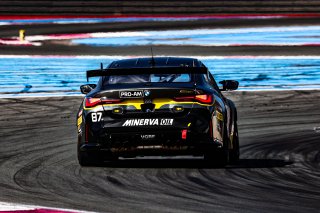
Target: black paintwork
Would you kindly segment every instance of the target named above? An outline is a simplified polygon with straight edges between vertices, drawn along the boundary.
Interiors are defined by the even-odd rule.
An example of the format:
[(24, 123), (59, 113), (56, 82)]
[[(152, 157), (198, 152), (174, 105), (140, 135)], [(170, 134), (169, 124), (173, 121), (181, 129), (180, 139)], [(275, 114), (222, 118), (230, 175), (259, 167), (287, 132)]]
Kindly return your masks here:
[[(217, 150), (232, 151), (234, 145), (232, 139), (232, 130), (236, 120), (236, 110), (233, 103), (224, 97), (217, 85), (213, 77), (202, 62), (196, 59), (190, 58), (156, 57), (152, 58), (126, 59), (113, 62), (104, 70), (89, 71), (95, 75), (101, 75), (99, 82), (95, 85), (81, 86), (81, 92), (87, 93), (85, 98), (121, 99), (121, 103), (90, 108), (85, 108), (85, 100), (80, 107), (82, 122), (78, 127), (78, 151), (80, 164), (85, 164), (83, 159), (91, 158), (91, 152), (94, 157), (98, 153), (107, 158), (120, 156), (129, 157), (140, 155), (179, 155), (183, 154), (200, 155), (211, 153)], [(175, 67), (180, 70), (184, 67), (194, 69), (189, 82), (175, 83), (170, 82), (162, 83), (106, 84), (108, 70), (116, 75), (118, 70), (127, 72), (131, 70), (138, 72), (143, 67), (144, 73), (153, 70), (175, 71)], [(191, 102), (178, 102), (179, 98), (199, 95), (210, 94), (214, 100), (213, 104), (201, 104)], [(139, 119), (139, 121), (148, 123), (157, 120), (161, 122), (165, 119), (173, 119), (173, 125), (163, 126), (155, 125), (124, 126), (126, 122), (135, 122)], [(143, 103), (138, 103), (136, 98), (120, 98), (120, 91), (132, 91), (151, 92), (147, 97), (137, 98)], [(232, 90), (237, 89), (238, 81), (223, 81), (223, 90)], [(103, 118), (98, 122), (93, 122), (92, 113), (101, 113)], [(183, 138), (182, 134), (183, 130), (187, 131), (187, 138)], [(176, 109), (181, 107), (181, 112)], [(153, 137), (146, 139), (142, 137)], [(166, 70), (166, 66), (171, 69)]]

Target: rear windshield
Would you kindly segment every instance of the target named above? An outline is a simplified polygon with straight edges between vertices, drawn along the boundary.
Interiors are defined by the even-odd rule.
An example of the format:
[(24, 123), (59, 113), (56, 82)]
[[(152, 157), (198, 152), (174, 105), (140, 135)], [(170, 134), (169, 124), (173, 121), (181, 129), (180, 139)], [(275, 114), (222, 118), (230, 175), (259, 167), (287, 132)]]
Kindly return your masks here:
[(145, 83), (149, 83), (147, 82), (154, 83), (176, 83), (191, 82), (191, 78), (190, 74), (185, 73), (187, 74), (150, 74), (130, 75), (123, 75), (109, 76), (104, 79), (103, 83), (104, 85), (117, 84), (124, 84)]

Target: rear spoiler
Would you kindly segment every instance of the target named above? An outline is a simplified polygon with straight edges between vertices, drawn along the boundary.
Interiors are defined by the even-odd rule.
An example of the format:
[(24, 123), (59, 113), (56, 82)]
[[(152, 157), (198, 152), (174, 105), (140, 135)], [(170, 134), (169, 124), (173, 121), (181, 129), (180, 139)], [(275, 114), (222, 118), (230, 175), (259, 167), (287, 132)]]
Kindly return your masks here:
[(202, 74), (206, 74), (209, 70), (205, 67), (151, 67), (145, 68), (113, 68), (94, 70), (88, 70), (86, 73), (87, 81), (88, 81), (90, 77), (108, 76), (115, 75), (129, 75), (150, 74), (178, 74), (189, 73)]

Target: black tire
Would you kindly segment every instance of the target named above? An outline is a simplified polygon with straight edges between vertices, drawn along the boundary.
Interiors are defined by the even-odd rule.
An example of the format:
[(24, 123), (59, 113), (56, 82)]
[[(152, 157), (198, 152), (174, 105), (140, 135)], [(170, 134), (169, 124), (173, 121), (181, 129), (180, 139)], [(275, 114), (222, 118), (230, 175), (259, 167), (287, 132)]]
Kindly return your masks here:
[(216, 167), (225, 167), (228, 163), (229, 155), (228, 151), (223, 148), (222, 148), (211, 152), (204, 155), (204, 158), (207, 164)]
[(228, 139), (226, 127), (225, 126), (223, 140), (224, 146), (221, 148), (217, 148), (217, 149), (207, 153), (204, 156), (205, 161), (210, 165), (218, 167), (225, 167), (229, 162), (229, 148), (228, 150), (229, 139)]
[(97, 166), (99, 165), (103, 162), (100, 156), (99, 158), (99, 155), (93, 155), (93, 153), (89, 153), (84, 151), (78, 151), (78, 161), (81, 166)]
[(240, 153), (239, 139), (238, 132), (237, 122), (235, 120), (234, 127), (234, 134), (233, 139), (234, 139), (233, 144), (233, 148), (234, 149), (230, 150), (229, 158), (230, 156), (230, 162), (233, 163), (237, 163), (239, 161)]
[(107, 153), (109, 152), (90, 151), (81, 151), (80, 146), (84, 143), (83, 138), (84, 137), (79, 136), (78, 139), (77, 147), (77, 151), (78, 161), (81, 166), (100, 166), (106, 161), (112, 162), (118, 159), (118, 157), (113, 155), (111, 152)]
[(95, 152), (91, 152), (79, 151), (78, 154), (78, 160), (80, 165), (83, 166), (100, 166), (105, 162), (112, 163), (118, 160), (118, 157), (113, 155), (112, 153), (102, 152), (103, 153)]

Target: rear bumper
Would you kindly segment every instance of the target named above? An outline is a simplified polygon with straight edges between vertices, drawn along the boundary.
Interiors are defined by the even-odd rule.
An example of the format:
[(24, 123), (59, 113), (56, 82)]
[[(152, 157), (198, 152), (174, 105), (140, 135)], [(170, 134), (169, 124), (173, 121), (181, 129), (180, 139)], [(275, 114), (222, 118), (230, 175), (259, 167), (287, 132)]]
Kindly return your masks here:
[[(105, 151), (115, 153), (119, 156), (130, 155), (136, 156), (139, 155), (201, 155), (223, 146), (223, 141), (213, 138), (212, 129), (212, 120), (213, 108), (201, 107), (189, 111), (186, 115), (169, 117), (164, 115), (152, 113), (146, 114), (131, 115), (131, 117), (121, 117), (117, 118), (105, 116), (102, 122), (91, 123), (93, 122), (86, 123), (87, 128), (84, 132), (87, 141), (81, 140), (80, 151)], [(85, 120), (91, 121), (90, 118)], [(158, 125), (151, 125), (156, 123)]]
[(205, 154), (210, 153), (215, 150), (221, 148), (218, 143), (210, 144), (205, 144), (194, 146), (188, 145), (190, 146), (170, 146), (154, 145), (130, 147), (124, 147), (110, 148), (112, 149), (105, 148), (99, 144), (92, 143), (90, 144), (83, 144), (80, 149), (81, 152), (87, 152), (99, 154), (108, 153), (116, 156), (125, 157), (148, 156), (174, 156), (187, 155), (200, 156)]
[[(211, 151), (223, 147), (222, 143), (219, 141), (212, 140), (208, 134), (204, 134), (194, 133), (190, 131), (182, 132), (184, 130), (158, 131), (130, 132), (123, 133), (118, 132), (114, 133), (105, 133), (103, 137), (98, 137), (94, 142), (92, 141), (85, 143), (80, 146), (80, 151), (93, 152), (111, 152), (119, 156), (129, 157), (133, 156), (162, 155), (164, 156), (169, 155), (202, 155)], [(182, 137), (186, 135), (186, 139)]]

